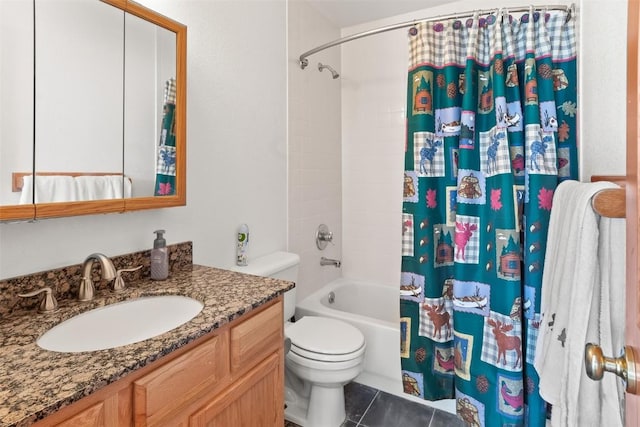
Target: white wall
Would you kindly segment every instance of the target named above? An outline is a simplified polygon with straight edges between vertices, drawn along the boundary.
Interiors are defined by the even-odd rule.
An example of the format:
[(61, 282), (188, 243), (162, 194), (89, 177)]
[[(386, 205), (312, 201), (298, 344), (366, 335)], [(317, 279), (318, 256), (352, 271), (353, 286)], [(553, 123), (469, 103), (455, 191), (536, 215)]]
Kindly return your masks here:
[[(345, 277), (365, 279), (393, 287), (398, 286), (400, 273), (403, 152), (405, 137), (406, 79), (408, 60), (406, 30), (396, 30), (343, 44), (341, 48), (343, 185), (343, 273)], [(585, 181), (593, 174), (625, 174), (624, 133), (625, 90), (626, 0), (583, 0), (578, 6), (581, 17), (580, 63), (581, 71), (582, 176)], [(343, 36), (387, 25), (446, 14), (470, 11), (478, 7), (474, 1), (466, 0), (348, 28), (342, 30)], [(483, 2), (482, 8), (518, 6), (526, 5), (521, 1), (493, 0)]]
[(581, 167), (581, 181), (588, 181), (592, 175), (624, 175), (626, 171), (626, 63), (627, 0), (581, 0), (579, 13), (581, 25), (580, 52), (580, 71), (581, 90), (579, 94), (581, 127), (580, 134), (582, 160)]
[[(332, 266), (319, 266), (321, 256), (340, 259), (341, 255), (342, 228), (341, 207), (341, 144), (340, 79), (333, 80), (328, 70), (319, 73), (318, 62), (328, 64), (339, 71), (341, 67), (339, 49), (330, 49), (309, 58), (309, 65), (304, 71), (300, 68), (298, 59), (301, 53), (319, 45), (340, 37), (339, 30), (305, 2), (291, 1), (288, 7), (288, 74), (289, 156), (289, 246), (291, 251), (300, 254), (301, 260), (297, 294), (298, 299), (303, 298), (326, 283), (340, 276), (342, 271)], [(315, 236), (317, 227), (324, 222), (334, 234), (334, 244), (321, 251), (316, 247)]]
[(235, 235), (239, 223), (246, 222), (251, 230), (250, 257), (286, 248), (287, 225), (286, 138), (286, 7), (285, 1), (200, 1), (144, 0), (142, 3), (188, 26), (187, 186), (187, 206), (143, 212), (54, 219), (32, 223), (0, 224), (0, 279), (82, 262), (87, 255), (97, 251), (113, 255), (151, 248), (154, 229), (165, 228), (168, 244), (189, 240), (194, 241), (194, 262), (222, 267), (234, 263)]

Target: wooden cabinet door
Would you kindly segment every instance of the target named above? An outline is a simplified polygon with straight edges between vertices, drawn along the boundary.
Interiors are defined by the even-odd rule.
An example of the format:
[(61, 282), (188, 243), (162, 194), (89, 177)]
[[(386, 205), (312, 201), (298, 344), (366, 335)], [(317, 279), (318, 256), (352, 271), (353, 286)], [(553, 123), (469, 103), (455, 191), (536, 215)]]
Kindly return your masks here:
[(284, 423), (284, 409), (282, 400), (284, 383), (284, 375), (282, 367), (282, 351), (272, 354), (237, 381), (228, 389), (191, 416), (189, 422), (189, 427), (218, 427), (241, 426), (264, 427), (282, 427)]
[(215, 392), (228, 384), (229, 361), (228, 336), (226, 332), (212, 338), (133, 382), (133, 389), (134, 425), (138, 427), (162, 425), (167, 425), (167, 420), (177, 416), (189, 403), (198, 399), (201, 395)]
[(35, 423), (34, 426), (45, 427), (131, 427), (132, 422), (131, 388), (128, 384), (117, 384), (98, 391), (94, 394), (79, 401)]

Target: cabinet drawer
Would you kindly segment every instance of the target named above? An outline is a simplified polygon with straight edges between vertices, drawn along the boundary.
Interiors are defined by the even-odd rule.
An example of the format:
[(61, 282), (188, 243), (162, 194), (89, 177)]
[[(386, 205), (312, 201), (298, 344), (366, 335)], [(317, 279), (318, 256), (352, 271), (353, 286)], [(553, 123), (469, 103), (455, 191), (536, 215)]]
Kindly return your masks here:
[(231, 329), (231, 368), (234, 373), (241, 368), (245, 368), (258, 362), (283, 345), (283, 306), (281, 300), (277, 303), (236, 326)]
[(228, 383), (222, 380), (229, 375), (228, 354), (228, 336), (225, 332), (214, 337), (134, 382), (134, 417), (136, 426), (154, 425), (161, 423), (163, 418), (171, 416), (181, 406), (196, 398), (205, 390), (211, 391), (217, 383), (221, 387)]

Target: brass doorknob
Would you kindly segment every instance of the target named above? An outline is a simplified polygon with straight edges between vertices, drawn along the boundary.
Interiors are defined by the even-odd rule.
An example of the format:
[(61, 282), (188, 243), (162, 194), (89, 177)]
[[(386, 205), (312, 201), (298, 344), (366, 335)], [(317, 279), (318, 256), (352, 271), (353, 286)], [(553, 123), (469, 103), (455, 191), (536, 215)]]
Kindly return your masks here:
[(597, 381), (602, 379), (605, 372), (610, 372), (615, 374), (626, 381), (626, 392), (633, 394), (637, 394), (636, 358), (634, 348), (625, 346), (623, 355), (617, 358), (613, 358), (605, 357), (600, 346), (589, 342), (585, 347), (585, 366), (587, 375), (592, 379)]

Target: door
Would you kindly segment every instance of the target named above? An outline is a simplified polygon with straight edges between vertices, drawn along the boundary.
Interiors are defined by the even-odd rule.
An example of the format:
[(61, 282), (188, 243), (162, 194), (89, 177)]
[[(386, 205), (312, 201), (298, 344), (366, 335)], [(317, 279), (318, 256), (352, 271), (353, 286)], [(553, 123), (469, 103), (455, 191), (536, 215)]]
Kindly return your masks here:
[[(627, 96), (626, 177), (625, 182), (626, 204), (625, 214), (626, 223), (626, 301), (612, 302), (626, 305), (625, 346), (634, 350), (636, 355), (640, 355), (640, 305), (638, 299), (640, 295), (640, 252), (640, 221), (639, 214), (640, 210), (638, 192), (638, 179), (640, 168), (638, 144), (640, 143), (640, 119), (638, 115), (640, 111), (639, 105), (640, 99), (639, 56), (640, 36), (639, 32), (640, 10), (640, 0), (628, 0), (627, 47)], [(625, 427), (635, 427), (640, 425), (640, 395), (627, 392), (625, 398)], [(635, 362), (637, 372), (640, 366)]]
[[(638, 303), (640, 274), (638, 270), (640, 258), (638, 251), (640, 247), (639, 207), (638, 186), (638, 147), (640, 132), (638, 115), (639, 111), (640, 91), (638, 74), (639, 42), (638, 23), (640, 19), (640, 0), (628, 0), (627, 82), (627, 127), (626, 202), (626, 264), (626, 330), (625, 335), (626, 345), (640, 350), (640, 315)], [(640, 426), (640, 396), (626, 393), (626, 427)]]

